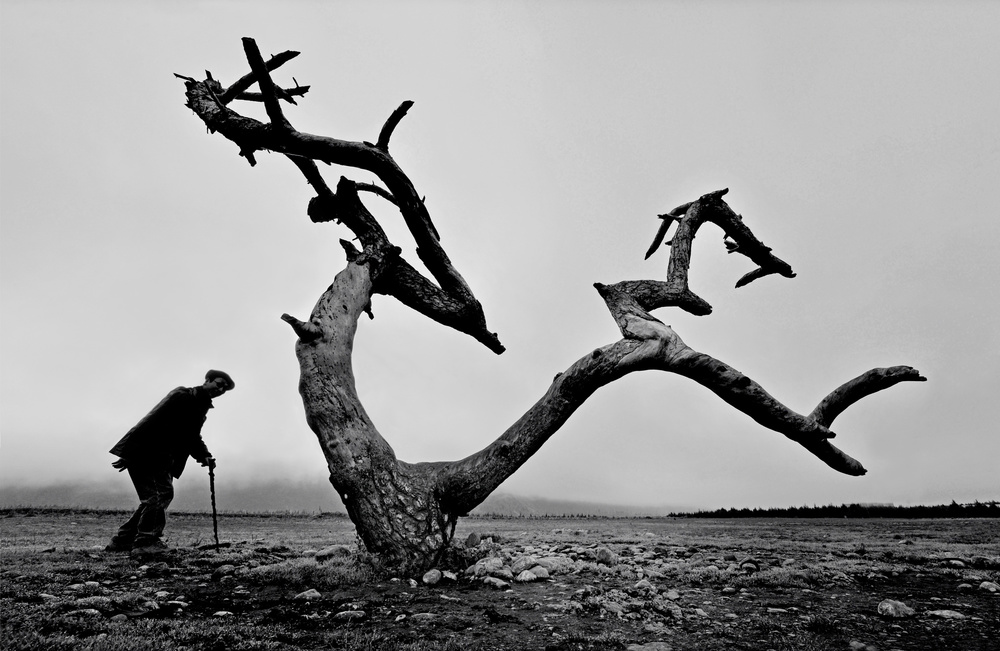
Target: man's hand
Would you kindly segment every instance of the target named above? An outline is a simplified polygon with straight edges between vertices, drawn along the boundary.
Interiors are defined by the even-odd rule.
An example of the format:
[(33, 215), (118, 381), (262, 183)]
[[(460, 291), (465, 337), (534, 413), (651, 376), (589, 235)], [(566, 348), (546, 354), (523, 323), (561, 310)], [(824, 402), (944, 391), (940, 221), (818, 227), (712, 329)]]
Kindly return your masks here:
[(124, 458), (120, 458), (112, 462), (112, 467), (117, 469), (120, 472), (126, 470), (127, 466), (126, 460)]
[(201, 465), (206, 466), (211, 470), (216, 467), (216, 459), (213, 457), (207, 457)]

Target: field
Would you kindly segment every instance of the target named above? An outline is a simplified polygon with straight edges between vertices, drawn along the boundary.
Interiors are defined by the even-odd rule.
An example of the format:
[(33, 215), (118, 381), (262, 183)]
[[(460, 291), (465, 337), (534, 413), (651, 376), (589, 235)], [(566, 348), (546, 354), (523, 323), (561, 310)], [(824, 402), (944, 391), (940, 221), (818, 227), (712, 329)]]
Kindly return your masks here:
[[(459, 522), (456, 542), (478, 533), (479, 543), (470, 552), (479, 569), (456, 568), (431, 585), (420, 576), (379, 576), (357, 552), (354, 530), (347, 518), (325, 515), (220, 515), (221, 549), (199, 548), (213, 542), (210, 515), (169, 513), (167, 532), (171, 552), (146, 558), (102, 551), (104, 544), (126, 515), (115, 511), (0, 510), (0, 614), (4, 649), (193, 650), (389, 649), (396, 650), (464, 649), (781, 650), (1000, 649), (1000, 521), (993, 519), (940, 520), (670, 519), (466, 519)], [(885, 600), (899, 601), (912, 611), (890, 614)]]

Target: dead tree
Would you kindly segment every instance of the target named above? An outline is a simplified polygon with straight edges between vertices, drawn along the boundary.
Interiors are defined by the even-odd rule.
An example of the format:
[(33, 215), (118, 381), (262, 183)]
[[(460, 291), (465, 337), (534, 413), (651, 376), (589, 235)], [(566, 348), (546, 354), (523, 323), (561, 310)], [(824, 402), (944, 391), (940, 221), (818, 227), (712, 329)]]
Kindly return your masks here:
[[(711, 313), (711, 306), (689, 289), (687, 277), (693, 239), (700, 226), (709, 221), (723, 230), (728, 251), (749, 257), (758, 267), (740, 279), (736, 288), (772, 273), (792, 278), (794, 271), (757, 238), (723, 199), (726, 189), (710, 193), (659, 216), (661, 224), (647, 257), (660, 247), (674, 223), (666, 281), (637, 280), (595, 285), (621, 331), (622, 339), (590, 351), (557, 376), (543, 396), (489, 446), (461, 460), (424, 463), (403, 462), (376, 429), (356, 393), (351, 353), (359, 317), (370, 315), (373, 294), (389, 295), (429, 318), (471, 336), (498, 355), (505, 350), (496, 334), (488, 330), (482, 306), (448, 257), (422, 198), (388, 150), (392, 134), (412, 103), (404, 101), (386, 120), (374, 142), (353, 142), (296, 131), (284, 114), (281, 105), (307, 93), (308, 86), (281, 87), (274, 84), (270, 73), (299, 54), (290, 50), (264, 61), (253, 39), (242, 39), (250, 72), (227, 88), (208, 73), (203, 81), (184, 76), (187, 104), (209, 129), (234, 142), (252, 167), (258, 150), (283, 154), (298, 167), (314, 191), (306, 212), (313, 222), (338, 222), (353, 232), (361, 248), (341, 239), (347, 260), (306, 321), (282, 314), (297, 335), (296, 350), (301, 370), (299, 387), (307, 419), (325, 454), (332, 482), (367, 549), (387, 563), (424, 566), (437, 562), (450, 545), (458, 518), (468, 513), (527, 461), (595, 390), (634, 371), (655, 369), (679, 374), (700, 383), (758, 423), (797, 442), (835, 470), (854, 476), (866, 473), (861, 464), (831, 444), (833, 418), (857, 400), (903, 381), (924, 381), (916, 369), (905, 366), (872, 369), (834, 390), (808, 415), (799, 414), (780, 403), (753, 380), (723, 362), (688, 347), (672, 329), (649, 312), (670, 305), (701, 316)], [(418, 255), (430, 278), (411, 266), (359, 198), (360, 191), (395, 205), (416, 243)], [(316, 162), (371, 171), (382, 184), (357, 183), (342, 177), (333, 190), (322, 177)], [(235, 100), (264, 102), (268, 123), (240, 115), (228, 107)]]

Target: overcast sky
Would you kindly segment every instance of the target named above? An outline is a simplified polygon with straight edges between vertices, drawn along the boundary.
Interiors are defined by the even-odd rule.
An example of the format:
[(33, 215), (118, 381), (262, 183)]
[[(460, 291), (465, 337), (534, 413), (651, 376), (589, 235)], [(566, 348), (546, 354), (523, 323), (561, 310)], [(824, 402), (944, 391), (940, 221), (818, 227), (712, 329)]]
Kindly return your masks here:
[[(280, 84), (311, 84), (310, 94), (285, 113), (298, 130), (373, 142), (386, 117), (405, 99), (416, 102), (393, 136), (393, 154), (426, 199), (443, 244), (508, 350), (502, 356), (381, 296), (361, 325), (354, 359), (360, 394), (370, 415), (403, 461), (460, 459), (490, 443), (544, 393), (553, 376), (593, 349), (621, 337), (592, 283), (665, 277), (668, 250), (642, 260), (659, 224), (656, 215), (720, 187), (754, 233), (799, 273), (793, 280), (772, 276), (735, 291), (751, 262), (725, 253), (720, 230), (706, 225), (695, 244), (690, 286), (715, 308), (707, 318), (657, 310), (689, 345), (737, 367), (790, 407), (806, 414), (834, 387), (872, 367), (911, 364), (930, 380), (899, 385), (850, 407), (835, 423), (838, 445), (869, 468), (865, 478), (840, 476), (788, 439), (761, 427), (689, 380), (663, 373), (637, 373), (597, 392), (501, 490), (522, 495), (644, 505), (681, 504), (708, 508), (868, 502), (923, 503), (1000, 499), (1000, 448), (995, 406), (1000, 389), (1000, 186), (1000, 4), (988, 2), (488, 2), (74, 3), (1, 1), (0, 8), (0, 472), (5, 485), (74, 481), (129, 482), (110, 468), (108, 449), (172, 387), (197, 385), (208, 368), (228, 370), (238, 386), (213, 409), (203, 432), (227, 485), (279, 478), (324, 479), (326, 463), (302, 413), (292, 330), (278, 318), (285, 311), (303, 320), (344, 262), (338, 239), (351, 236), (342, 226), (312, 224), (304, 213), (311, 191), (285, 157), (260, 153), (254, 169), (184, 106), (183, 85), (172, 73), (202, 78), (206, 69), (226, 85), (248, 71), (239, 38), (254, 36), (265, 56), (289, 49), (303, 53), (275, 75)], [(368, 196), (395, 241), (417, 262), (397, 214)], [(370, 180), (365, 173), (329, 167), (327, 179)]]

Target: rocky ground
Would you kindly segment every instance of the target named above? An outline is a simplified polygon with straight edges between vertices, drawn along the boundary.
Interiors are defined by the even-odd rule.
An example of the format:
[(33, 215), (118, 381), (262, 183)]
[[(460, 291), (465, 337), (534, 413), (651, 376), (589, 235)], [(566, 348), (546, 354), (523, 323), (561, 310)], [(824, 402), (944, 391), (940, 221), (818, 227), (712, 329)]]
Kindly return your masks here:
[[(11, 513), (4, 519), (2, 585), (0, 597), (5, 648), (186, 649), (666, 649), (1000, 649), (1000, 523), (993, 521), (854, 522), (849, 525), (838, 521), (696, 522), (661, 520), (594, 520), (471, 521), (464, 544), (475, 561), (464, 568), (437, 568), (420, 577), (376, 577), (358, 559), (347, 522), (338, 522), (336, 535), (303, 516), (268, 523), (272, 531), (316, 529), (307, 534), (266, 535), (268, 527), (247, 521), (247, 537), (218, 550), (178, 545), (165, 554), (145, 557), (103, 552), (103, 544), (41, 546), (7, 534), (26, 522), (24, 514)], [(98, 533), (114, 529), (109, 516)], [(338, 545), (314, 544), (333, 537)]]

